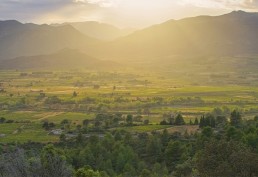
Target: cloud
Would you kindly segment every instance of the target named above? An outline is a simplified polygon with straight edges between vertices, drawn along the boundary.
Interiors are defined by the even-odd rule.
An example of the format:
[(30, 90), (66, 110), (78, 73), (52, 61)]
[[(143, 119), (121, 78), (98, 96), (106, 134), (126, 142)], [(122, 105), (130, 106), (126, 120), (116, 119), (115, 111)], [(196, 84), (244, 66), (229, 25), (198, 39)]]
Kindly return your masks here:
[(110, 7), (117, 6), (123, 4), (130, 4), (130, 2), (132, 2), (137, 5), (138, 4), (146, 3), (146, 6), (151, 6), (152, 4), (163, 5), (164, 8), (168, 5), (175, 4), (175, 3), (187, 5), (192, 5), (197, 7), (214, 8), (232, 8), (251, 9), (258, 9), (258, 0), (147, 0), (149, 1), (144, 0), (140, 0), (136, 3), (132, 0), (74, 0), (74, 2), (81, 3), (92, 4), (96, 4), (100, 6), (101, 7)]
[(116, 1), (114, 0), (74, 0), (73, 2), (77, 3), (88, 4), (94, 4), (99, 6), (100, 7), (114, 7), (116, 5)]
[(258, 0), (182, 0), (177, 2), (182, 5), (191, 5), (196, 7), (211, 8), (229, 9), (234, 10), (238, 9), (241, 10), (257, 10), (258, 8)]
[(229, 7), (238, 7), (242, 9), (257, 9), (258, 7), (258, 0), (234, 0), (236, 1), (232, 0), (218, 0), (221, 1), (227, 5)]
[(256, 11), (258, 8), (258, 0), (0, 0), (0, 18), (5, 19), (15, 19), (24, 22), (47, 23), (59, 23), (67, 21), (82, 21), (95, 20), (115, 24), (121, 26), (139, 26), (144, 27), (156, 23), (162, 22), (172, 18), (177, 19), (189, 16), (204, 15), (218, 15), (229, 12), (233, 10), (239, 10)]
[(235, 8), (246, 10), (254, 9), (258, 9), (258, 0), (210, 0), (218, 4), (222, 5), (226, 8), (237, 9)]
[(30, 19), (35, 17), (48, 11), (50, 11), (61, 8), (69, 4), (71, 0), (36, 0), (38, 1), (32, 0), (0, 0), (1, 1), (0, 6), (0, 17), (6, 19), (21, 19), (19, 20), (26, 19)]
[[(89, 3), (83, 3), (83, 4), (76, 2), (72, 0), (0, 0), (0, 18), (3, 20), (10, 19), (14, 19), (19, 20), (23, 22), (37, 22), (42, 21), (41, 18), (47, 21), (43, 21), (46, 23), (53, 22), (55, 18), (56, 19), (62, 20), (64, 21), (70, 17), (74, 19), (74, 15), (79, 14), (81, 13), (77, 11), (88, 11), (97, 10), (99, 6)], [(46, 19), (47, 15), (49, 18), (49, 20), (47, 20)], [(52, 16), (50, 14), (54, 15), (51, 17)], [(52, 17), (54, 18), (53, 20)]]

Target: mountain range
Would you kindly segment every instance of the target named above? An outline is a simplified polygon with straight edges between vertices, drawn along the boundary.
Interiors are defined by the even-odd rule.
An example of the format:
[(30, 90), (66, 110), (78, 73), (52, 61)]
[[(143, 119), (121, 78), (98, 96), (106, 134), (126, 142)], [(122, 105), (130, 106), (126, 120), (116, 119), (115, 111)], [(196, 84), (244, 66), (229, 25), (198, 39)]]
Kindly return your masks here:
[(250, 55), (254, 55), (258, 54), (258, 13), (248, 13), (241, 11), (234, 11), (232, 13), (220, 16), (203, 16), (188, 18), (180, 20), (172, 20), (141, 30), (135, 32), (125, 37), (116, 40), (105, 46), (104, 53), (114, 58), (128, 58), (145, 59), (176, 56), (227, 56)]
[(69, 25), (73, 26), (76, 29), (81, 32), (85, 35), (91, 37), (101, 40), (107, 41), (111, 41), (116, 39), (120, 37), (126, 36), (134, 32), (136, 30), (132, 28), (126, 28), (122, 29), (112, 25), (98, 22), (92, 21), (87, 21), (85, 22), (75, 22), (59, 24), (56, 24), (56, 26)]
[(0, 21), (0, 60), (9, 60), (15, 58), (15, 61), (24, 59), (23, 57), (43, 56), (52, 55), (63, 49), (75, 49), (95, 58), (114, 60), (121, 62), (130, 60), (139, 61), (143, 61), (158, 60), (162, 59), (169, 60), (174, 58), (200, 56), (205, 57), (216, 56), (220, 57), (231, 56), (254, 56), (258, 55), (258, 13), (249, 13), (241, 11), (235, 11), (228, 14), (217, 16), (202, 16), (187, 18), (180, 20), (172, 20), (140, 30), (122, 30), (107, 24), (100, 24), (96, 22), (67, 23), (56, 25), (47, 25), (25, 24), (13, 20), (9, 21)]
[(18, 57), (13, 59), (5, 60), (0, 61), (0, 69), (9, 69), (14, 70), (12, 69), (27, 70), (25, 69), (42, 70), (40, 69), (46, 70), (51, 69), (49, 70), (62, 69), (78, 69), (97, 70), (101, 70), (106, 68), (110, 68), (111, 69), (120, 67), (121, 65), (115, 62), (106, 60), (105, 61), (97, 59), (77, 50), (73, 49), (63, 49), (55, 53), (46, 55), (28, 56)]
[(11, 20), (13, 21), (0, 21), (0, 60), (13, 58), (23, 56), (29, 56), (45, 54), (50, 54), (58, 51), (65, 48), (85, 50), (90, 48), (90, 46), (98, 42), (98, 40), (84, 35), (69, 25), (55, 27), (48, 25), (24, 24), (17, 21)]

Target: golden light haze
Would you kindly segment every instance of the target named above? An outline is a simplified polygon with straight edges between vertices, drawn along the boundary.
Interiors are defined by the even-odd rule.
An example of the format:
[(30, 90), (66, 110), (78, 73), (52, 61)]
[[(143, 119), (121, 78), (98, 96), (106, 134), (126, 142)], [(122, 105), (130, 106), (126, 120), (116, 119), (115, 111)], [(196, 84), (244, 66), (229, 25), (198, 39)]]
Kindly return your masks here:
[(0, 6), (0, 16), (2, 20), (11, 19), (15, 19), (23, 22), (46, 23), (59, 23), (75, 21), (97, 21), (111, 24), (122, 27), (144, 27), (163, 22), (170, 19), (180, 19), (186, 17), (202, 15), (220, 15), (234, 10), (257, 11), (258, 4), (258, 0), (36, 0), (38, 1), (30, 0), (2, 0)]

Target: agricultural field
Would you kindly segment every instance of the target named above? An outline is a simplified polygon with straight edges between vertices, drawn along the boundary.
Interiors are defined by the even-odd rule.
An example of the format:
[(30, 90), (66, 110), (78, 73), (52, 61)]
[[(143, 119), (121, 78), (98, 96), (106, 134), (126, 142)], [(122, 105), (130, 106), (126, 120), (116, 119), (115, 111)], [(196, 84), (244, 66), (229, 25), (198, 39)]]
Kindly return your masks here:
[[(161, 131), (165, 129), (181, 132), (188, 130), (187, 127), (182, 130), (169, 125), (160, 125), (160, 122), (174, 117), (178, 114), (182, 114), (186, 125), (203, 115), (209, 113), (217, 115), (229, 116), (231, 111), (236, 109), (242, 113), (244, 119), (250, 119), (258, 114), (258, 88), (254, 86), (250, 86), (235, 84), (224, 84), (218, 85), (201, 83), (196, 86), (196, 79), (192, 82), (178, 78), (166, 77), (164, 73), (150, 72), (140, 72), (129, 70), (127, 71), (104, 72), (80, 71), (59, 72), (9, 71), (1, 71), (0, 76), (0, 117), (4, 118), (6, 123), (0, 124), (0, 142), (25, 142), (29, 141), (44, 142), (52, 142), (60, 140), (58, 136), (49, 135), (49, 132), (54, 129), (61, 129), (71, 133), (83, 127), (85, 120), (88, 120), (88, 133), (101, 130), (110, 132), (123, 129), (133, 133), (137, 133), (157, 131)], [(105, 115), (111, 117), (109, 122), (101, 118), (98, 126), (96, 120), (99, 114)], [(132, 127), (126, 127), (128, 114), (132, 116)], [(54, 124), (54, 126), (49, 128), (44, 129), (42, 125), (46, 122)], [(198, 128), (190, 128), (192, 132), (198, 131)], [(115, 118), (119, 119), (114, 123)], [(69, 126), (65, 125), (69, 122)]]

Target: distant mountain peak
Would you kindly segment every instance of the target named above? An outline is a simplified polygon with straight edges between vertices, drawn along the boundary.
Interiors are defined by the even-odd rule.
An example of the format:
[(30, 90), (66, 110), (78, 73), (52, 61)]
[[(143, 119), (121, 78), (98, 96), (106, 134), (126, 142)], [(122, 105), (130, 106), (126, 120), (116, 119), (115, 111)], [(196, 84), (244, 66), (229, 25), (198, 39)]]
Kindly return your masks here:
[[(233, 11), (231, 13), (219, 16), (200, 16), (176, 20), (172, 20), (140, 30), (134, 32), (129, 34), (114, 27), (109, 28), (107, 25), (99, 25), (98, 22), (90, 22), (98, 25), (89, 25), (88, 22), (70, 23), (52, 26), (50, 25), (43, 26), (37, 25), (33, 26), (26, 24), (20, 26), (4, 25), (1, 24), (0, 33), (0, 60), (13, 58), (21, 56), (35, 56), (47, 54), (54, 54), (64, 48), (79, 49), (79, 51), (61, 51), (64, 57), (69, 56), (74, 53), (79, 57), (81, 51), (97, 58), (114, 59), (114, 60), (125, 59), (133, 59), (137, 60), (140, 58), (144, 59), (177, 56), (193, 55), (218, 56), (253, 55), (258, 55), (258, 13), (253, 13), (242, 11)], [(14, 20), (9, 23), (17, 23)]]
[(15, 21), (5, 21), (0, 23), (0, 60), (9, 59), (21, 56), (32, 56), (52, 53), (61, 49), (66, 48), (74, 48), (78, 49), (85, 50), (89, 49), (91, 45), (98, 43), (99, 41), (88, 36), (84, 35), (70, 25), (58, 26), (57, 27), (44, 24), (43, 25), (31, 24), (23, 24), (19, 22)]
[(3, 20), (5, 21), (0, 21), (0, 24), (9, 25), (22, 25), (22, 23), (16, 20)]
[(239, 10), (235, 11), (230, 12), (232, 13), (226, 14), (224, 15), (229, 16), (234, 16), (238, 17), (241, 16), (239, 17), (244, 16), (245, 18), (245, 16), (249, 17), (248, 16), (250, 17), (254, 15), (258, 15), (258, 13), (256, 12), (247, 12), (242, 10)]
[(234, 10), (236, 11), (232, 11), (231, 13), (240, 14), (247, 14), (248, 12), (241, 10)]
[(100, 22), (94, 21), (87, 21), (83, 22), (81, 22), (65, 23), (60, 25), (64, 25), (67, 24), (72, 26), (76, 29), (82, 33), (86, 35), (100, 40), (109, 41), (116, 39), (120, 37), (129, 35), (130, 34), (136, 30), (132, 29), (122, 29), (112, 25)]

